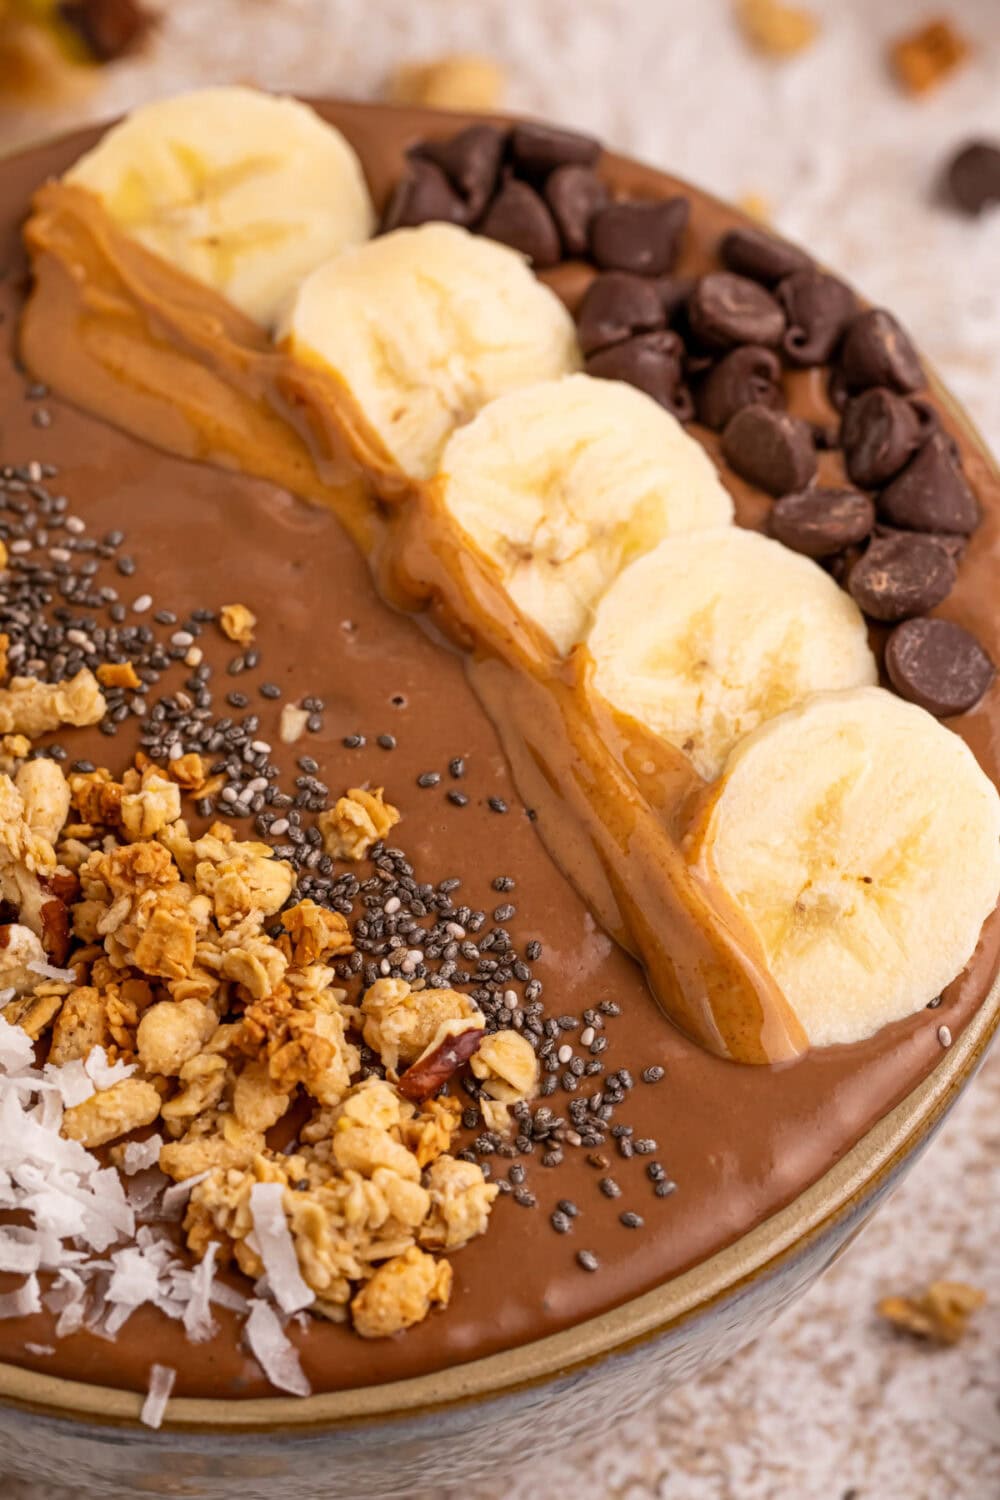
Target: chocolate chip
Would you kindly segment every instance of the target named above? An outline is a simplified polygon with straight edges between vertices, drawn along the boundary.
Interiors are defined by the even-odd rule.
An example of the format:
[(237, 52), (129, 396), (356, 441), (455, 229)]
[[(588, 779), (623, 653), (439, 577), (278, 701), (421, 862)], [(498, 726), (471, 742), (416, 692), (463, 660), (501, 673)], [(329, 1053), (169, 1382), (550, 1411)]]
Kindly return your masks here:
[(857, 299), (849, 287), (837, 278), (812, 267), (794, 273), (779, 284), (776, 295), (785, 312), (788, 324), (782, 346), (789, 361), (795, 365), (806, 366), (826, 363), (831, 357), (840, 340), (846, 325), (857, 310)]
[(912, 619), (898, 626), (888, 638), (885, 653), (885, 668), (892, 685), (901, 696), (939, 717), (946, 717), (968, 712), (979, 702), (996, 677), (996, 667), (975, 636), (953, 622), (937, 619)]
[(878, 498), (879, 514), (891, 524), (919, 531), (971, 534), (979, 523), (980, 511), (978, 503), (962, 472), (953, 441), (941, 431), (934, 433)]
[(638, 334), (665, 326), (666, 319), (656, 282), (622, 272), (608, 272), (599, 275), (592, 281), (581, 303), (577, 317), (577, 333), (584, 356)]
[(848, 401), (844, 411), (841, 439), (847, 471), (853, 482), (866, 487), (879, 487), (896, 474), (922, 441), (923, 425), (920, 414), (908, 400), (883, 387), (873, 387)]
[(463, 225), (468, 223), (467, 205), (455, 191), (441, 168), (429, 160), (415, 159), (409, 162), (405, 171), (398, 181), (386, 208), (381, 227), (383, 234), (399, 228), (417, 226), (430, 221), (441, 221)]
[(541, 176), (561, 166), (568, 165), (593, 166), (601, 154), (601, 145), (596, 139), (583, 134), (546, 125), (525, 123), (515, 126), (511, 136), (511, 154), (518, 167), (531, 174)]
[(695, 337), (710, 348), (723, 348), (750, 343), (774, 347), (781, 342), (786, 325), (784, 312), (773, 296), (756, 282), (730, 272), (711, 272), (700, 278), (687, 304), (689, 325)]
[(549, 175), (544, 188), (544, 195), (559, 230), (566, 255), (572, 257), (583, 257), (588, 251), (590, 225), (594, 215), (608, 203), (608, 189), (592, 169), (574, 164), (568, 164), (557, 168)]
[(886, 386), (906, 395), (924, 385), (925, 377), (917, 354), (907, 335), (892, 315), (883, 309), (872, 309), (859, 314), (848, 326), (841, 355), (841, 363), (847, 386), (853, 391), (875, 386)]
[(586, 361), (586, 369), (589, 374), (602, 378), (622, 380), (645, 392), (683, 422), (691, 420), (694, 410), (691, 394), (683, 379), (683, 345), (678, 335), (671, 330), (658, 330), (633, 337), (592, 354)]
[(989, 142), (977, 141), (963, 146), (951, 160), (946, 170), (945, 182), (947, 194), (957, 207), (967, 214), (978, 215), (986, 208), (1000, 202), (1000, 146)]
[(894, 622), (924, 613), (943, 601), (954, 585), (958, 571), (954, 562), (931, 538), (913, 533), (899, 533), (874, 539), (861, 559), (850, 572), (848, 590), (865, 614), (877, 620)]
[(487, 210), (478, 227), (479, 233), (505, 244), (527, 256), (535, 267), (544, 268), (557, 264), (561, 257), (561, 242), (555, 222), (541, 196), (527, 184), (511, 177), (501, 188)]
[(478, 218), (483, 211), (497, 184), (500, 165), (507, 139), (507, 133), (492, 125), (480, 124), (469, 127), (446, 141), (426, 141), (413, 148), (410, 157), (422, 157), (433, 162), (442, 169), (465, 202), (470, 223)]
[(797, 247), (787, 243), (762, 230), (750, 226), (729, 231), (719, 245), (719, 256), (727, 269), (768, 284), (773, 284), (794, 273), (812, 265), (809, 256)]
[(770, 516), (771, 535), (791, 549), (811, 558), (828, 557), (862, 541), (870, 535), (875, 522), (874, 505), (868, 496), (851, 489), (813, 488), (800, 493), (786, 495), (776, 501)]
[(746, 345), (727, 353), (707, 374), (696, 393), (696, 403), (699, 420), (712, 429), (722, 431), (735, 414), (745, 406), (760, 404), (776, 410), (784, 406), (780, 362), (774, 351), (755, 345)]
[(689, 217), (689, 203), (683, 196), (658, 202), (626, 202), (610, 204), (595, 215), (591, 225), (591, 249), (595, 262), (604, 269), (622, 270), (642, 275), (659, 275), (669, 272), (673, 267)]
[(815, 474), (817, 461), (811, 429), (807, 423), (786, 413), (775, 411), (759, 402), (738, 411), (726, 426), (722, 441), (722, 455), (737, 474), (776, 496), (804, 490)]

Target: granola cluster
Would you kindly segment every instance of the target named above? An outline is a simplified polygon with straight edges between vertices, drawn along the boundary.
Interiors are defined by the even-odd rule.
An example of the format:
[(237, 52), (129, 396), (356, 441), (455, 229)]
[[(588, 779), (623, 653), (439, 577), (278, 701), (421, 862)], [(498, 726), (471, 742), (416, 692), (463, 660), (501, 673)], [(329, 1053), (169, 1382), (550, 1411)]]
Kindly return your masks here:
[[(254, 1212), (255, 1186), (278, 1184), (287, 1234), (312, 1313), (351, 1323), (365, 1337), (384, 1337), (412, 1325), (449, 1300), (452, 1276), (448, 1255), (485, 1231), (497, 1191), (477, 1165), (453, 1154), (462, 1105), (441, 1087), (471, 1061), (490, 1129), (509, 1130), (511, 1108), (537, 1091), (539, 1067), (531, 1045), (515, 1031), (486, 1034), (484, 1017), (470, 998), (456, 990), (385, 978), (352, 995), (333, 966), (355, 948), (346, 918), (296, 894), (293, 868), (264, 843), (240, 840), (220, 821), (198, 835), (183, 817), (183, 796), (201, 794), (210, 780), (198, 755), (185, 755), (162, 769), (141, 755), (119, 781), (104, 769), (66, 774), (51, 758), (26, 759), (37, 723), (78, 722), (101, 691), (72, 682), (52, 689), (16, 680), (0, 696), (4, 772), (0, 772), (0, 1015), (25, 1030), (52, 1064), (87, 1060), (96, 1047), (132, 1071), (65, 1110), (62, 1133), (90, 1149), (106, 1147), (119, 1165), (132, 1132), (160, 1131), (159, 1169), (178, 1183), (193, 1179), (182, 1230), (198, 1260), (210, 1252), (256, 1279), (268, 1273)], [(324, 818), (326, 849), (340, 860), (358, 860), (400, 817), (380, 790), (351, 789)]]

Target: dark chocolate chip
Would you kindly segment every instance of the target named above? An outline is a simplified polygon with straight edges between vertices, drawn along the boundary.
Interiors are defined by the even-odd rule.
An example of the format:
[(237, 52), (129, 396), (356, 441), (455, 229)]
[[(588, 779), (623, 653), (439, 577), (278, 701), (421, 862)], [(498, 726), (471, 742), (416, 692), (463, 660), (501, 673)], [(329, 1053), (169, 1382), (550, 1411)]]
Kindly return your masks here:
[(885, 666), (888, 677), (899, 695), (939, 717), (947, 717), (967, 712), (977, 704), (991, 685), (996, 675), (996, 667), (977, 639), (967, 631), (953, 622), (937, 619), (911, 619), (898, 626), (888, 638), (885, 653)]
[(652, 279), (663, 308), (667, 323), (670, 323), (678, 312), (684, 308), (695, 285), (695, 279), (690, 277), (672, 276), (660, 276)]
[(932, 539), (916, 533), (899, 533), (874, 539), (862, 558), (850, 572), (848, 590), (865, 614), (880, 621), (894, 622), (924, 613), (942, 602), (954, 585), (957, 574), (955, 562)]
[(561, 166), (570, 165), (593, 166), (601, 154), (601, 143), (587, 135), (543, 124), (523, 123), (514, 126), (510, 143), (511, 155), (518, 168), (536, 176), (541, 176)]
[(706, 375), (696, 393), (696, 403), (699, 420), (712, 429), (722, 431), (735, 414), (745, 406), (759, 404), (775, 409), (784, 407), (780, 362), (774, 351), (757, 345), (746, 345), (727, 353)]
[(411, 161), (398, 181), (388, 203), (381, 227), (384, 234), (399, 228), (418, 226), (430, 221), (441, 221), (463, 225), (468, 223), (468, 211), (465, 202), (453, 188), (443, 170), (431, 161), (416, 158)]
[(776, 497), (805, 489), (815, 475), (817, 460), (811, 429), (807, 423), (784, 412), (775, 411), (759, 402), (738, 411), (726, 426), (722, 440), (722, 455), (736, 473)]
[(594, 353), (586, 360), (586, 369), (589, 374), (602, 378), (622, 380), (645, 392), (684, 423), (692, 419), (694, 408), (690, 392), (683, 379), (683, 345), (678, 335), (671, 330), (660, 330), (635, 336)]
[(810, 257), (802, 250), (777, 238), (764, 230), (750, 226), (729, 231), (719, 244), (719, 256), (727, 269), (768, 284), (774, 284), (788, 276), (811, 265)]
[(565, 253), (570, 257), (583, 257), (588, 251), (590, 224), (595, 214), (607, 205), (609, 197), (607, 188), (592, 169), (574, 164), (568, 164), (557, 168), (549, 175), (544, 188), (544, 195), (560, 232)]
[(796, 494), (788, 494), (776, 501), (770, 516), (770, 528), (772, 535), (790, 549), (812, 558), (829, 557), (865, 540), (872, 531), (875, 521), (875, 509), (870, 498), (857, 490), (815, 488)]
[(905, 395), (925, 385), (925, 377), (917, 354), (907, 335), (892, 315), (883, 309), (871, 309), (857, 315), (848, 326), (841, 355), (841, 363), (847, 386), (853, 391), (875, 386), (886, 386)]
[(662, 275), (672, 270), (689, 217), (689, 203), (683, 196), (656, 202), (626, 202), (610, 204), (596, 214), (591, 225), (591, 249), (594, 260), (603, 269), (621, 270), (643, 275)]
[(829, 361), (841, 338), (845, 327), (857, 310), (857, 299), (849, 287), (837, 278), (812, 267), (794, 273), (779, 284), (776, 295), (785, 312), (788, 324), (782, 346), (787, 357), (792, 364), (804, 366), (823, 364)]
[(846, 468), (853, 483), (867, 487), (877, 487), (884, 484), (896, 474), (924, 439), (924, 426), (919, 413), (909, 401), (884, 387), (873, 387), (848, 401), (845, 407), (841, 433)]
[(725, 348), (745, 344), (776, 346), (781, 342), (786, 326), (785, 314), (773, 296), (756, 282), (730, 272), (710, 272), (699, 279), (686, 306), (691, 331), (697, 339), (710, 348)]
[(608, 272), (599, 275), (591, 282), (580, 306), (577, 318), (578, 339), (585, 356), (638, 334), (664, 327), (666, 319), (656, 282), (621, 272)]
[(954, 444), (944, 432), (938, 431), (931, 436), (893, 481), (883, 490), (878, 499), (879, 515), (893, 525), (920, 531), (971, 534), (980, 522), (980, 507), (963, 474)]
[(507, 139), (507, 133), (487, 123), (469, 127), (446, 141), (426, 141), (413, 148), (410, 157), (423, 157), (433, 162), (443, 170), (466, 204), (470, 223), (479, 217), (496, 187), (500, 165)]
[(987, 207), (1000, 203), (1000, 146), (991, 142), (975, 141), (963, 146), (951, 160), (946, 170), (945, 183), (948, 196), (959, 209), (970, 215), (978, 215)]
[(526, 183), (510, 178), (501, 188), (478, 225), (478, 233), (505, 244), (527, 256), (535, 267), (544, 268), (557, 264), (561, 258), (561, 243), (554, 219), (540, 195)]

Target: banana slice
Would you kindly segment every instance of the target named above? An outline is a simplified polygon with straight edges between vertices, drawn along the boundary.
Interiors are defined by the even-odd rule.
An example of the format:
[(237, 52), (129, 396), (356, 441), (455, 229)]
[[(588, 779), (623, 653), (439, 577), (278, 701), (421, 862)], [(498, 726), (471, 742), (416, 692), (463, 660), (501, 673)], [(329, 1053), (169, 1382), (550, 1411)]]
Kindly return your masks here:
[(589, 628), (597, 601), (623, 567), (673, 533), (724, 525), (732, 520), (733, 504), (702, 447), (686, 434), (679, 421), (648, 396), (626, 384), (579, 374), (529, 386), (493, 401), (449, 440), (441, 461), (441, 492), (445, 504), (476, 544), (495, 562), (509, 592), (522, 611), (541, 625), (561, 652), (566, 652)]
[(1000, 797), (964, 742), (925, 711), (877, 687), (822, 694), (762, 726), (736, 747), (714, 792), (711, 810), (689, 855), (737, 904), (760, 939), (770, 968), (814, 1046), (863, 1040), (888, 1023), (921, 1010), (961, 971), (975, 950), (983, 923), (1000, 897)]
[(330, 369), (347, 385), (367, 422), (392, 459), (405, 473), (425, 479), (434, 472), (447, 437), (492, 399), (530, 382), (571, 372), (579, 366), (580, 357), (572, 318), (555, 295), (536, 279), (523, 258), (510, 249), (451, 225), (435, 223), (389, 233), (318, 268), (302, 286), (285, 327), (293, 353)]
[(599, 604), (588, 644), (594, 663), (593, 687), (614, 707), (630, 715), (683, 751), (705, 779), (714, 780), (735, 742), (760, 724), (817, 691), (875, 683), (878, 675), (862, 615), (855, 604), (816, 563), (759, 534), (738, 528), (698, 532), (670, 539), (623, 571)]
[(144, 105), (113, 129), (66, 173), (65, 181), (96, 194), (117, 224), (170, 264), (217, 291), (259, 323), (271, 327), (305, 275), (339, 251), (368, 238), (374, 229), (374, 211), (358, 158), (342, 134), (300, 102), (235, 86), (207, 89)]

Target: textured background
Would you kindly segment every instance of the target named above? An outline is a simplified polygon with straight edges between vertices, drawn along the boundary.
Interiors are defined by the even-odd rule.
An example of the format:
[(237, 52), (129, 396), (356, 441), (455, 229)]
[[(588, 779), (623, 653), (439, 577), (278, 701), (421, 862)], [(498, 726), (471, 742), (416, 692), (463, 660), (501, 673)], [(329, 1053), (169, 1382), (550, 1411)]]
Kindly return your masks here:
[[(927, 8), (913, 0), (805, 0), (824, 23), (817, 45), (800, 57), (779, 64), (752, 55), (731, 23), (729, 0), (244, 0), (170, 0), (155, 44), (144, 57), (104, 71), (99, 86), (71, 104), (0, 109), (0, 145), (9, 146), (192, 83), (222, 80), (375, 98), (394, 63), (466, 49), (490, 55), (510, 70), (506, 104), (597, 132), (610, 144), (690, 177), (726, 196), (763, 195), (778, 226), (902, 316), (994, 445), (1000, 450), (1000, 211), (970, 223), (935, 203), (935, 180), (951, 149), (972, 134), (1000, 136), (1000, 7), (995, 0), (949, 0)], [(716, 1373), (666, 1397), (653, 1415), (551, 1464), (544, 1474), (513, 1476), (494, 1493), (515, 1500), (556, 1493), (591, 1500), (992, 1500), (1000, 1491), (1000, 1054), (994, 1052), (976, 1085), (904, 1187), (843, 1260), (760, 1343)], [(873, 1305), (886, 1291), (909, 1291), (940, 1275), (971, 1281), (991, 1295), (969, 1338), (953, 1350), (931, 1350), (889, 1333), (874, 1317)], [(884, 68), (884, 42), (929, 11), (948, 12), (976, 45), (975, 59), (931, 97), (914, 102), (895, 89)], [(21, 1500), (22, 1490), (7, 1483), (4, 1500)]]

